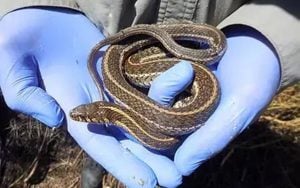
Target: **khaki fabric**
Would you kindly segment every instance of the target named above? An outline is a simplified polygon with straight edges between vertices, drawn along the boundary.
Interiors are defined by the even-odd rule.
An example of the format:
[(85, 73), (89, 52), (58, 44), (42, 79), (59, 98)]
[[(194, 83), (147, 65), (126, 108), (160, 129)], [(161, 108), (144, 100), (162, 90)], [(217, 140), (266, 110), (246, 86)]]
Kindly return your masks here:
[(222, 21), (226, 17), (243, 4), (247, 2), (247, 0), (201, 0), (161, 0), (160, 8), (159, 11), (158, 22), (162, 22), (170, 20), (191, 20), (198, 23), (207, 23), (212, 25), (216, 25)]
[(54, 6), (59, 7), (72, 8), (78, 10), (79, 10), (79, 8), (74, 0), (2, 0), (0, 2), (0, 18), (11, 11), (22, 8), (26, 7), (39, 6)]
[(281, 79), (280, 90), (300, 80), (300, 6), (300, 1), (292, 0), (256, 0), (241, 7), (236, 11), (220, 23), (218, 27), (223, 28), (230, 25), (240, 24), (250, 26), (262, 33), (272, 44), (276, 50), (281, 64)]
[(165, 22), (175, 20), (189, 20), (200, 23), (208, 23), (216, 26), (222, 29), (223, 28), (240, 24), (250, 26), (263, 34), (271, 42), (279, 56), (282, 71), (280, 88), (283, 88), (295, 82), (300, 80), (300, 20), (300, 1), (294, 0), (193, 0), (26, 0), (2, 0), (0, 3), (0, 15), (1, 17), (10, 12), (20, 8), (36, 6), (47, 6), (66, 7), (81, 11), (96, 25), (102, 30), (105, 35), (113, 34), (123, 28), (142, 23), (148, 23)]
[(122, 29), (129, 26), (142, 23), (154, 23), (157, 19), (157, 14), (158, 10), (159, 0), (77, 0), (78, 4), (83, 12), (100, 28), (102, 29), (104, 34), (107, 35), (113, 34)]

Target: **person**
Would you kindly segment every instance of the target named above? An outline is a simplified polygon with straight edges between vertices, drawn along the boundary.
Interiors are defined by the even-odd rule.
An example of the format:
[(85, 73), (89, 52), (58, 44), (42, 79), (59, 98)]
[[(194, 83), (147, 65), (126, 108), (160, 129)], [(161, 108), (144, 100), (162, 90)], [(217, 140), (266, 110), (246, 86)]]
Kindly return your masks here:
[[(217, 154), (254, 121), (268, 105), (276, 93), (299, 80), (300, 76), (300, 40), (298, 36), (300, 32), (299, 15), (300, 2), (291, 0), (231, 0), (227, 1), (217, 0), (138, 0), (132, 1), (112, 0), (61, 0), (57, 1), (43, 0), (19, 1), (1, 0), (0, 5), (0, 56), (1, 60), (0, 71), (0, 86), (7, 105), (12, 109), (29, 115), (54, 128), (65, 123), (70, 134), (91, 157), (129, 187), (153, 187), (157, 184), (166, 187), (175, 187), (181, 184), (183, 176), (187, 176), (207, 160)], [(84, 123), (73, 122), (67, 113), (76, 106), (98, 100), (99, 96), (87, 68), (87, 58), (92, 47), (104, 37), (115, 33), (121, 29), (135, 24), (165, 22), (173, 20), (187, 20), (200, 23), (204, 22), (221, 28), (227, 37), (228, 48), (222, 59), (211, 68), (219, 80), (222, 94), (220, 102), (216, 110), (203, 127), (187, 137), (171, 157), (167, 154), (150, 151), (130, 139), (119, 138), (102, 126), (88, 126)], [(181, 62), (157, 78), (150, 89), (149, 97), (167, 106), (176, 94), (189, 82), (192, 72), (190, 64), (186, 62)]]

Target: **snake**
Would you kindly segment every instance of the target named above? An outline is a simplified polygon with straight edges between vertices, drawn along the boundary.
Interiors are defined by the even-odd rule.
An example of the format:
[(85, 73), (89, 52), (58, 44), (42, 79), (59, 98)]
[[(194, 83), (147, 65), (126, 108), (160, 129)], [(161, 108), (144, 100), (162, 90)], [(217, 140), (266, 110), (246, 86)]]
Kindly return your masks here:
[[(90, 123), (102, 126), (115, 126), (130, 134), (137, 141), (147, 148), (158, 150), (165, 150), (171, 147), (178, 145), (183, 137), (193, 132), (205, 124), (205, 123), (218, 106), (221, 93), (219, 83), (216, 77), (209, 67), (219, 61), (222, 57), (227, 47), (225, 35), (222, 31), (213, 26), (207, 24), (191, 23), (162, 23), (160, 24), (139, 24), (123, 29), (117, 33), (109, 36), (97, 43), (92, 49), (89, 55), (88, 64), (88, 69), (92, 78), (95, 83), (100, 95), (100, 100), (95, 102), (80, 105), (74, 108), (70, 112), (70, 116), (73, 120)], [(147, 96), (148, 91), (155, 78), (178, 63), (183, 60), (190, 62), (193, 69), (193, 79), (189, 85), (176, 98), (173, 105), (164, 105), (157, 102)], [(98, 67), (97, 63), (101, 54), (101, 48), (108, 46), (105, 52), (101, 63)], [(104, 100), (104, 96), (108, 96), (108, 100)], [(97, 73), (99, 68), (102, 74)]]

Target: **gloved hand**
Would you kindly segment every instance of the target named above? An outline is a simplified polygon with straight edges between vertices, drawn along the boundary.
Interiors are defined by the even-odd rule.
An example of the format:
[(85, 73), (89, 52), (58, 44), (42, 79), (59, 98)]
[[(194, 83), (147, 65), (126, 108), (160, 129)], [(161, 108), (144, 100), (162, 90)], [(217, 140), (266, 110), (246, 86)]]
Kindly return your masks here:
[(275, 51), (270, 43), (257, 31), (249, 28), (236, 27), (229, 30), (224, 30), (227, 36), (228, 48), (224, 56), (215, 69), (215, 73), (220, 83), (222, 95), (220, 103), (217, 109), (202, 128), (197, 131), (193, 134), (189, 136), (176, 152), (174, 161), (178, 170), (184, 175), (189, 175), (206, 160), (212, 157), (226, 147), (228, 143), (248, 127), (250, 123), (257, 119), (262, 112), (268, 105), (278, 90), (281, 76), (279, 60)]
[[(72, 121), (68, 116), (70, 109), (79, 105), (99, 100), (98, 92), (89, 74), (87, 67), (87, 61), (91, 48), (99, 41), (104, 38), (100, 31), (82, 14), (66, 9), (51, 9), (26, 8), (9, 13), (0, 20), (0, 55), (1, 59), (0, 74), (0, 85), (6, 102), (11, 109), (25, 113), (34, 117), (51, 127), (60, 125), (66, 121), (67, 127), (69, 132), (77, 142), (90, 156), (124, 182), (131, 187), (136, 187), (142, 184), (146, 187), (152, 187), (157, 184), (156, 178), (151, 167), (136, 155), (123, 148), (118, 140), (114, 137), (102, 126), (91, 126), (95, 128), (91, 131), (86, 124)], [(178, 68), (184, 74), (185, 65), (183, 63), (166, 73), (166, 77), (173, 74), (177, 75), (176, 79), (171, 77), (174, 83), (181, 85), (191, 81), (191, 70), (189, 66), (185, 75), (179, 81), (177, 72)], [(157, 154), (157, 163), (161, 163), (171, 171), (176, 171), (175, 164), (167, 158)], [(169, 94), (164, 96), (170, 97), (176, 93), (171, 87)], [(155, 159), (155, 154), (152, 154), (148, 156)], [(166, 79), (168, 84), (173, 83)], [(182, 88), (182, 86), (173, 88), (175, 89)]]
[[(228, 30), (227, 36), (228, 48), (224, 56), (218, 64), (211, 67), (219, 80), (221, 89), (221, 99), (219, 105), (216, 110), (209, 119), (204, 126), (189, 136), (177, 150), (174, 156), (175, 169), (171, 163), (167, 168), (168, 160), (164, 161), (155, 154), (151, 154), (134, 143), (129, 141), (123, 142), (123, 145), (128, 148), (140, 158), (144, 159), (154, 172), (160, 184), (167, 187), (174, 187), (181, 184), (181, 176), (185, 176), (189, 175), (198, 167), (223, 149), (253, 121), (258, 117), (271, 101), (279, 86), (280, 78), (280, 68), (279, 61), (274, 51), (271, 46), (260, 33), (249, 28), (239, 28), (237, 27), (232, 30)], [(159, 83), (151, 88), (153, 93), (152, 98), (158, 101), (163, 101), (167, 104), (172, 98), (172, 91), (178, 91), (181, 86), (163, 75), (156, 79), (154, 84)], [(189, 67), (187, 63), (184, 68), (174, 70), (175, 74), (170, 76), (180, 76), (188, 73)]]

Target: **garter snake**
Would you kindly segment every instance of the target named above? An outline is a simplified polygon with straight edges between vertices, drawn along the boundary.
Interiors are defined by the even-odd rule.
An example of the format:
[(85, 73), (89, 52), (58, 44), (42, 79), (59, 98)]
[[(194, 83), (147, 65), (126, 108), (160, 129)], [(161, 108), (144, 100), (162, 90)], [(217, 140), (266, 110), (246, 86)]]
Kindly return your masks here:
[[(130, 27), (122, 30), (116, 34), (108, 37), (98, 43), (92, 50), (89, 56), (88, 64), (88, 68), (93, 79), (101, 95), (101, 100), (93, 103), (81, 105), (73, 109), (70, 113), (71, 118), (77, 121), (96, 123), (121, 127), (132, 135), (141, 143), (145, 146), (154, 149), (162, 150), (173, 146), (178, 143), (180, 136), (193, 132), (198, 128), (203, 125), (216, 108), (218, 104), (220, 95), (220, 91), (217, 79), (214, 74), (206, 67), (219, 61), (226, 49), (226, 40), (224, 35), (221, 31), (214, 27), (206, 24), (184, 23), (178, 23), (174, 24), (161, 24), (151, 25), (143, 24)], [(160, 105), (141, 91), (140, 87), (148, 87), (154, 78), (177, 63), (182, 59), (191, 61), (194, 71), (194, 79), (190, 87), (185, 90), (189, 97), (179, 97), (176, 105), (172, 107)], [(97, 68), (97, 55), (102, 47), (110, 45), (106, 51), (102, 63), (102, 78), (98, 75)], [(103, 99), (104, 93), (111, 97), (114, 103), (104, 102)]]

